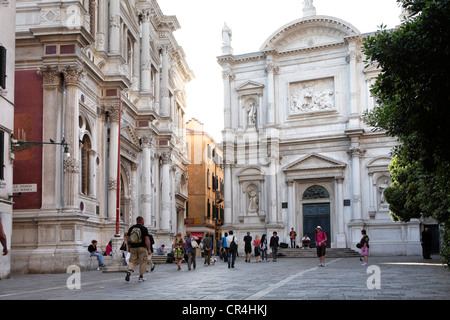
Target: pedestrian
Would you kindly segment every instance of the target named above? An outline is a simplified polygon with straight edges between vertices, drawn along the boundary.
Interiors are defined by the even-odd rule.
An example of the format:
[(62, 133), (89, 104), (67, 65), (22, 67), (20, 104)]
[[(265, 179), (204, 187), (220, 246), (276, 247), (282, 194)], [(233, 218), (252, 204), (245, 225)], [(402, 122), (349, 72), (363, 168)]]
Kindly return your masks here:
[(270, 245), (272, 252), (273, 262), (277, 262), (277, 253), (279, 245), (279, 238), (276, 231), (274, 231), (273, 234), (273, 236), (271, 237), (269, 245)]
[(364, 263), (361, 265), (366, 266), (368, 265), (369, 243), (369, 238), (366, 233), (366, 230), (362, 229), (364, 230), (361, 230), (362, 238), (360, 242), (361, 248), (361, 256), (365, 257), (364, 258)]
[(233, 235), (233, 231), (231, 230), (230, 229), (228, 237), (226, 238), (227, 246), (228, 267), (229, 268), (234, 268), (236, 258), (237, 250), (237, 244), (235, 236)]
[(223, 238), (222, 236), (221, 243), (221, 257), (225, 263), (228, 261), (228, 257), (227, 242), (228, 233), (226, 231)]
[(110, 240), (107, 246), (106, 245), (105, 253), (107, 256), (111, 256), (112, 254), (112, 241)]
[(302, 249), (311, 249), (309, 248), (311, 240), (310, 239), (306, 233), (302, 239)]
[(193, 267), (195, 271), (196, 268), (196, 248), (198, 247), (198, 243), (195, 241), (199, 239), (195, 236), (191, 236), (191, 233), (188, 231), (186, 235), (186, 250), (188, 255), (188, 259), (187, 264), (188, 262), (188, 270), (191, 270), (191, 264)]
[(3, 256), (7, 255), (8, 254), (7, 243), (7, 238), (3, 228), (1, 217), (0, 218), (0, 243), (2, 244), (3, 250)]
[(258, 235), (256, 235), (255, 238), (254, 242), (253, 240), (254, 250), (255, 258), (257, 263), (260, 262), (261, 262), (261, 240), (260, 240)]
[(317, 225), (316, 229), (317, 233), (315, 235), (315, 243), (317, 250), (317, 255), (319, 259), (319, 267), (324, 267), (325, 265), (325, 257), (327, 242), (327, 237), (325, 232), (323, 232), (321, 227)]
[(185, 247), (185, 241), (182, 237), (182, 233), (178, 233), (176, 237), (172, 246), (173, 255), (176, 260), (177, 258), (177, 262), (178, 270), (181, 270), (181, 263), (184, 255)]
[(207, 232), (204, 239), (203, 239), (204, 257), (205, 259), (204, 264), (206, 264), (210, 265), (212, 249), (212, 240)]
[(431, 232), (429, 228), (425, 228), (423, 232), (422, 233), (421, 237), (423, 256), (424, 259), (431, 259), (432, 240), (432, 236)]
[(297, 234), (296, 233), (294, 230), (293, 226), (289, 234), (291, 243), (291, 248), (295, 248), (295, 243)]
[(148, 230), (144, 225), (144, 219), (141, 215), (136, 218), (136, 224), (129, 228), (126, 237), (127, 242), (127, 246), (130, 252), (130, 256), (129, 263), (125, 279), (125, 281), (129, 282), (131, 273), (134, 272), (139, 263), (139, 277), (138, 282), (142, 282), (146, 280), (143, 276), (146, 271), (147, 273), (147, 260), (149, 255), (151, 255), (151, 248), (150, 239), (149, 235)]
[(244, 236), (244, 244), (245, 258), (245, 262), (251, 263), (250, 262), (252, 249), (251, 240), (252, 242), (252, 238), (250, 235), (250, 231), (249, 233), (248, 231), (246, 236)]
[(98, 252), (97, 247), (98, 241), (96, 240), (92, 240), (91, 243), (91, 245), (89, 245), (88, 250), (90, 252), (90, 256), (96, 256), (98, 261), (99, 267), (105, 267), (105, 265), (103, 261), (102, 255)]
[(261, 258), (263, 262), (265, 256), (265, 261), (268, 262), (268, 256), (267, 251), (268, 247), (267, 238), (266, 234), (263, 234), (261, 238)]
[(155, 244), (153, 236), (150, 234), (149, 233), (150, 247), (150, 251), (149, 255), (148, 260), (149, 263), (151, 268), (151, 272), (155, 269), (155, 265), (152, 261), (152, 256), (154, 252), (153, 248), (154, 242)]
[(122, 244), (120, 248), (121, 252), (122, 250), (123, 264), (124, 266), (128, 265), (129, 261), (130, 253), (127, 246), (126, 236), (126, 232), (125, 231)]
[(157, 250), (157, 255), (165, 255), (166, 253), (165, 249), (165, 245), (163, 243)]

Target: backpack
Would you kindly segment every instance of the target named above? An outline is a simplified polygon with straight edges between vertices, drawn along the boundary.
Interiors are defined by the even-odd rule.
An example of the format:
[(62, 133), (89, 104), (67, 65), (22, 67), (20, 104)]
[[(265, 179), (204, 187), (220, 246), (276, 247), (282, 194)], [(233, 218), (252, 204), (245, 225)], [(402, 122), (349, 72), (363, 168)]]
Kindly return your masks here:
[(134, 227), (131, 231), (129, 238), (129, 242), (133, 244), (137, 244), (142, 242), (141, 229), (138, 227)]
[(235, 251), (237, 251), (237, 245), (235, 241), (234, 242), (235, 237), (233, 237), (233, 239), (231, 243), (230, 244), (230, 250), (234, 252)]

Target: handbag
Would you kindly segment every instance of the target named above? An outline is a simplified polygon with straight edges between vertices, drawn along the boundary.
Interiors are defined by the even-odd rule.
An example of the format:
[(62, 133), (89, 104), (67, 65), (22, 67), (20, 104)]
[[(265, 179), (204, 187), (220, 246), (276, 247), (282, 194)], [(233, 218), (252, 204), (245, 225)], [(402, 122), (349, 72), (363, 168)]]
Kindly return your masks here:
[(356, 247), (360, 249), (362, 247), (361, 244), (362, 243), (358, 243), (357, 242)]
[(197, 241), (195, 241), (192, 237), (191, 239), (191, 247), (195, 249), (196, 247), (197, 249), (199, 245), (198, 245)]

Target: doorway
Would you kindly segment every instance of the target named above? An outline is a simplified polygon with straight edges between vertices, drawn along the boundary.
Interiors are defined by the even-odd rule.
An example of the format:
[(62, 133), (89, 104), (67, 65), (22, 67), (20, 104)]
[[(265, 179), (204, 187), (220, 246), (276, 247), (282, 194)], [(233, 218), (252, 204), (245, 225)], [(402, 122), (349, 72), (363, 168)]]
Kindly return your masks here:
[[(318, 226), (322, 226), (322, 231), (326, 233), (328, 241), (327, 242), (327, 247), (330, 247), (332, 236), (331, 238), (330, 217), (330, 203), (315, 203), (310, 204), (303, 204), (303, 233), (308, 235), (311, 240), (310, 248), (315, 248), (315, 239), (314, 239), (316, 232), (315, 228)], [(303, 237), (303, 235), (300, 236)]]

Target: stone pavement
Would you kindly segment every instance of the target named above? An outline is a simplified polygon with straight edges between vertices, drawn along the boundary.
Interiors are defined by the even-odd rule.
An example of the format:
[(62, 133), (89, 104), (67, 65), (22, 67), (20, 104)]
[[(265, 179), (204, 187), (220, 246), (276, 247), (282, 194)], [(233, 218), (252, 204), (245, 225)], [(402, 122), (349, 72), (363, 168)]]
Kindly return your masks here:
[(202, 258), (197, 258), (197, 269), (189, 271), (183, 262), (181, 271), (177, 271), (176, 263), (157, 265), (154, 271), (145, 274), (147, 281), (141, 283), (137, 282), (138, 275), (135, 271), (128, 283), (124, 281), (125, 273), (104, 273), (100, 271), (88, 271), (72, 274), (48, 274), (12, 275), (10, 279), (0, 280), (0, 300), (90, 300), (102, 305), (98, 300), (170, 300), (203, 301), (226, 300), (244, 302), (248, 300), (259, 303), (270, 300), (414, 300), (448, 300), (450, 296), (450, 272), (440, 262), (440, 256), (433, 256), (433, 260), (425, 260), (417, 256), (398, 256), (394, 257), (369, 257), (369, 267), (362, 266), (358, 258), (327, 258), (325, 267), (318, 267), (318, 260), (314, 258), (279, 258), (278, 262), (246, 263), (239, 256), (234, 269), (228, 269), (227, 264), (218, 260), (215, 265), (205, 266)]

